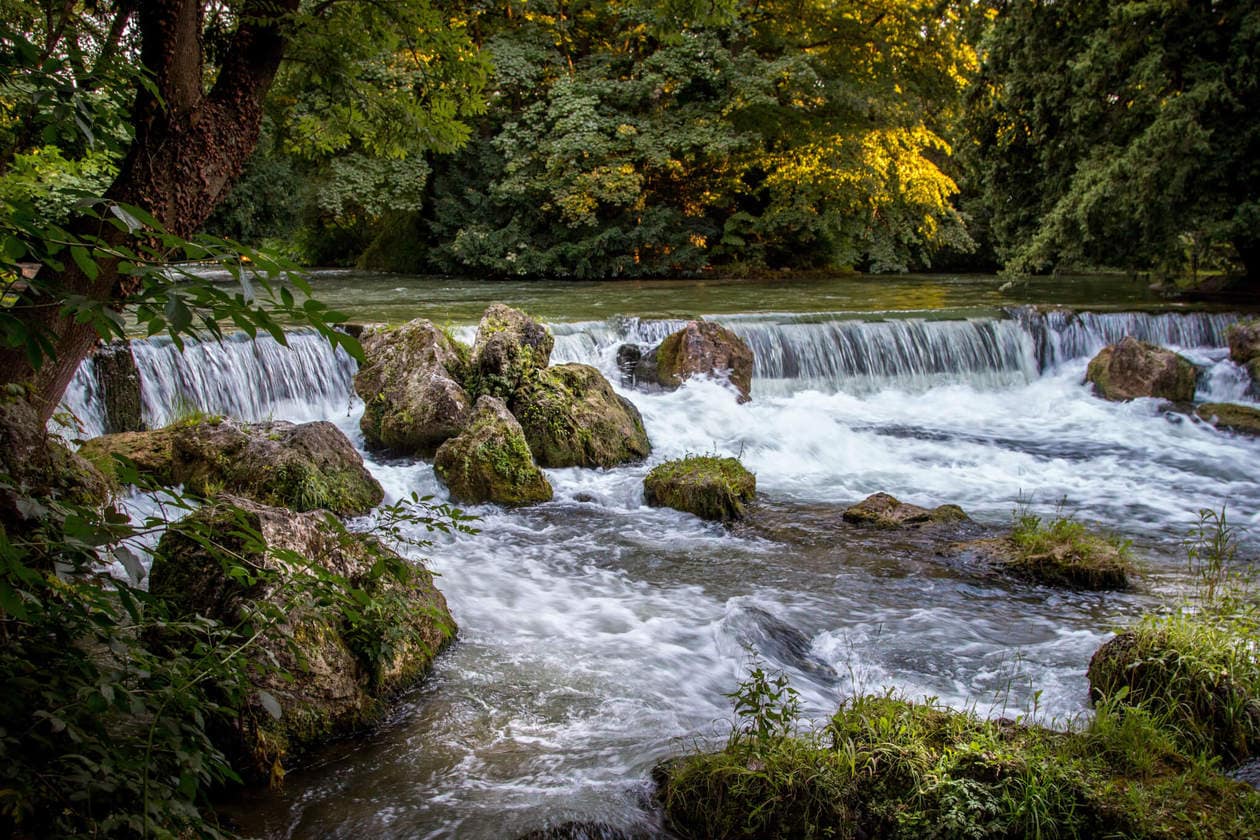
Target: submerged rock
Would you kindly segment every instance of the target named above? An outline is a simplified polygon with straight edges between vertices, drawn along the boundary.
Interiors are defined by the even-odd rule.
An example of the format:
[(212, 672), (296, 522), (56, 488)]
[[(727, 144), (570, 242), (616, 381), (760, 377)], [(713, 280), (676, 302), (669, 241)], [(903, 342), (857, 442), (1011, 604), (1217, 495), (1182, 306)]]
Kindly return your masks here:
[(505, 505), (523, 505), (550, 500), (553, 494), (551, 486), (537, 465), (520, 424), (500, 399), (483, 395), (476, 403), (473, 417), (467, 429), (441, 446), (435, 455), (434, 464), (436, 475), (448, 488), (453, 499), (466, 504), (493, 503)]
[(81, 451), (110, 475), (116, 474), (115, 453), (134, 461), (139, 471), (161, 485), (183, 484), (197, 495), (210, 496), (225, 490), (257, 501), (301, 511), (323, 508), (344, 515), (362, 515), (381, 502), (384, 494), (380, 485), (364, 467), (362, 458), (339, 428), (325, 421), (297, 425), (283, 421), (249, 424), (216, 418), (180, 423), (159, 430), (108, 435), (87, 442)]
[(847, 522), (884, 528), (890, 528), (939, 523), (969, 522), (969, 518), (959, 506), (948, 504), (929, 509), (902, 502), (889, 494), (880, 492), (869, 496), (861, 502), (844, 510), (842, 517)]
[(416, 319), (394, 330), (375, 330), (364, 333), (362, 344), (367, 362), (355, 376), (354, 387), (366, 406), (360, 423), (367, 445), (403, 455), (432, 456), (440, 444), (464, 430), (471, 417), (471, 399), (458, 380), (465, 373), (467, 350), (426, 319)]
[(970, 553), (997, 571), (1045, 585), (1092, 591), (1124, 590), (1130, 587), (1131, 565), (1121, 550), (1101, 539), (1087, 552), (1067, 542), (1050, 545), (1041, 550), (1030, 551), (1020, 546), (1010, 536), (975, 540), (954, 545), (950, 550), (953, 554)]
[(565, 364), (547, 368), (529, 377), (513, 395), (511, 410), (519, 422), (538, 464), (545, 467), (610, 467), (644, 458), (650, 453), (650, 446), (639, 411), (632, 403), (617, 394), (599, 371), (587, 365)]
[(529, 375), (547, 367), (554, 344), (554, 338), (546, 327), (519, 310), (497, 303), (487, 308), (479, 324), (466, 380), (469, 390), (477, 395), (489, 395), (508, 401)]
[(1104, 399), (1122, 401), (1145, 397), (1161, 398), (1175, 402), (1193, 401), (1198, 371), (1193, 364), (1172, 351), (1127, 336), (1119, 342), (1104, 348), (1089, 363), (1085, 380), (1094, 385), (1096, 394)]
[(105, 417), (105, 432), (112, 433), (140, 431), (146, 428), (142, 418), (142, 396), (140, 378), (129, 341), (119, 339), (97, 349), (92, 356), (94, 376), (100, 389)]
[(657, 835), (653, 833), (621, 829), (606, 823), (598, 822), (581, 822), (571, 821), (533, 831), (520, 836), (516, 840), (653, 840)]
[(728, 378), (738, 393), (740, 403), (749, 401), (754, 358), (751, 350), (745, 342), (731, 331), (715, 323), (706, 321), (690, 321), (685, 327), (669, 336), (635, 367), (636, 378), (645, 379), (650, 374), (661, 387), (677, 388), (689, 377), (704, 375)]
[(1195, 408), (1198, 417), (1218, 428), (1260, 437), (1260, 409), (1248, 406), (1225, 403), (1204, 403)]
[(665, 462), (652, 469), (644, 480), (645, 499), (649, 506), (669, 507), (696, 515), (704, 519), (727, 522), (743, 519), (747, 512), (747, 506), (755, 497), (756, 484), (754, 475), (742, 466), (737, 459), (712, 456), (690, 456), (684, 459)]
[[(419, 679), (455, 633), (455, 624), (428, 570), (415, 566), (364, 535), (353, 534), (327, 513), (298, 513), (232, 497), (221, 497), (170, 528), (158, 544), (150, 577), (150, 592), (169, 603), (179, 616), (204, 615), (231, 627), (243, 624), (258, 637), (242, 650), (249, 661), (253, 689), (229, 727), (220, 734), (225, 750), (256, 777), (274, 776), (284, 757), (331, 736), (362, 729), (376, 721), (385, 708), (384, 699)], [(171, 636), (162, 640), (167, 645), (197, 644), (200, 639)], [(225, 557), (249, 574), (228, 574)], [(336, 577), (312, 575), (306, 564)], [(369, 597), (372, 610), (360, 601)]]

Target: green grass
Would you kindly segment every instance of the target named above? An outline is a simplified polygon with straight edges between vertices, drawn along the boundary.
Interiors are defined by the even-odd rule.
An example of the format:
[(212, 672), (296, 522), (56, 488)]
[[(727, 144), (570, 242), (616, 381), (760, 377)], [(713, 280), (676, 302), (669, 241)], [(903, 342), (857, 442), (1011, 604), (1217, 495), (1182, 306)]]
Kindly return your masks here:
[(1260, 821), (1260, 794), (1221, 775), (1211, 761), (1184, 754), (1158, 721), (1147, 713), (1105, 704), (1085, 729), (1062, 733), (1038, 727), (981, 720), (928, 702), (915, 704), (888, 693), (850, 698), (820, 732), (733, 741), (724, 750), (677, 759), (658, 768), (659, 793), (672, 828), (688, 838), (1094, 838), (1231, 838), (1254, 837)]
[(1010, 564), (1014, 571), (1039, 581), (1088, 589), (1125, 589), (1134, 572), (1129, 542), (1114, 536), (1092, 533), (1084, 524), (1068, 517), (1060, 517), (1048, 522), (1026, 511), (1016, 510), (1010, 540), (1015, 552)]

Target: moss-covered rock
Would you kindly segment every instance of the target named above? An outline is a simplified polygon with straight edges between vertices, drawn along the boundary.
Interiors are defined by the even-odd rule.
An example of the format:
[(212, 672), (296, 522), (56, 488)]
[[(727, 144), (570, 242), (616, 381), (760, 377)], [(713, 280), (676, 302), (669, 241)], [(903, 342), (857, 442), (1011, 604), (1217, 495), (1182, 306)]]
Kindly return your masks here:
[(880, 492), (872, 495), (843, 511), (842, 518), (847, 522), (884, 528), (894, 528), (932, 524), (965, 522), (970, 519), (959, 506), (949, 504), (930, 509), (902, 502), (889, 494)]
[(731, 331), (715, 323), (706, 321), (690, 321), (684, 328), (670, 335), (647, 357), (636, 366), (636, 375), (653, 371), (658, 384), (665, 388), (678, 388), (686, 379), (697, 376), (727, 377), (738, 393), (739, 402), (749, 402), (754, 358), (751, 350), (745, 342)]
[(366, 363), (355, 376), (354, 387), (366, 406), (360, 424), (368, 446), (404, 455), (431, 456), (442, 443), (462, 431), (471, 417), (471, 399), (458, 380), (466, 374), (468, 350), (426, 319), (416, 319), (396, 329), (365, 331), (362, 340)]
[(112, 476), (118, 461), (113, 456), (122, 454), (134, 462), (140, 472), (160, 484), (182, 484), (195, 493), (207, 497), (226, 490), (261, 502), (301, 511), (323, 508), (344, 515), (364, 514), (383, 500), (383, 489), (365, 468), (360, 455), (335, 425), (323, 421), (297, 425), (283, 421), (249, 424), (215, 418), (179, 423), (160, 430), (102, 436), (83, 445), (83, 454)]
[(1091, 694), (1095, 701), (1116, 700), (1127, 706), (1141, 706), (1170, 725), (1188, 750), (1206, 750), (1232, 764), (1260, 755), (1260, 665), (1255, 650), (1258, 629), (1254, 621), (1209, 613), (1148, 617), (1136, 627), (1115, 637), (1097, 649), (1087, 668)]
[[(169, 529), (157, 547), (150, 577), (150, 592), (169, 603), (177, 615), (203, 615), (259, 635), (244, 651), (252, 664), (252, 684), (278, 702), (281, 716), (275, 718), (262, 694), (247, 696), (232, 727), (220, 733), (227, 752), (257, 777), (273, 776), (284, 757), (332, 736), (373, 724), (384, 710), (384, 699), (422, 676), (456, 631), (454, 622), (428, 571), (412, 565), (366, 536), (349, 533), (335, 518), (321, 512), (299, 514), (233, 497), (222, 497)], [(172, 635), (163, 644), (193, 644), (198, 640)]]
[(1145, 397), (1161, 398), (1175, 402), (1188, 402), (1194, 399), (1198, 371), (1192, 363), (1172, 351), (1126, 336), (1119, 342), (1104, 348), (1089, 363), (1085, 380), (1094, 385), (1095, 393), (1106, 400), (1122, 401)]
[(758, 736), (745, 729), (720, 752), (685, 756), (658, 766), (654, 772), (668, 827), (682, 837), (755, 839), (830, 837), (838, 840), (944, 838), (1118, 837), (1169, 840), (1189, 836), (1219, 840), (1255, 836), (1260, 820), (1260, 795), (1199, 758), (1180, 753), (1167, 733), (1146, 716), (1102, 711), (1081, 731), (1065, 732), (986, 719), (880, 694), (850, 698), (820, 734)]
[(18, 395), (0, 396), (0, 524), (11, 529), (45, 517), (44, 505), (57, 501), (102, 510), (112, 502), (112, 484), (91, 463), (50, 436), (30, 403)]
[(476, 403), (472, 420), (464, 432), (443, 444), (435, 454), (434, 465), (437, 476), (448, 488), (453, 499), (466, 504), (493, 503), (512, 506), (523, 505), (550, 500), (553, 494), (551, 486), (537, 465), (520, 424), (501, 400), (491, 396), (482, 396)]
[(1230, 358), (1238, 364), (1243, 365), (1260, 358), (1260, 320), (1239, 321), (1229, 327), (1226, 335), (1230, 353)]
[(547, 368), (527, 378), (513, 396), (510, 409), (520, 423), (537, 463), (545, 467), (610, 467), (644, 458), (650, 453), (650, 446), (639, 411), (632, 403), (617, 394), (599, 371), (587, 365), (565, 364)]
[(1044, 524), (1038, 516), (1027, 514), (1018, 518), (1009, 536), (981, 539), (955, 545), (952, 551), (976, 555), (995, 570), (1046, 585), (1088, 590), (1127, 590), (1134, 571), (1127, 542), (1115, 537), (1093, 533), (1081, 523), (1068, 518), (1060, 518)]
[(1260, 437), (1260, 410), (1249, 406), (1225, 403), (1203, 403), (1196, 408), (1196, 413), (1200, 418), (1218, 428)]
[(756, 486), (755, 477), (736, 458), (709, 456), (689, 456), (683, 459), (665, 462), (652, 469), (644, 480), (645, 500), (649, 506), (669, 507), (696, 515), (705, 519), (728, 522), (741, 519), (747, 514), (747, 506), (755, 497)]
[(503, 304), (496, 303), (487, 308), (480, 321), (465, 382), (470, 392), (477, 396), (488, 395), (508, 401), (527, 378), (548, 366), (555, 340), (547, 328), (524, 313)]
[(117, 340), (99, 348), (91, 356), (93, 372), (99, 388), (105, 416), (105, 432), (112, 433), (139, 431), (145, 428), (142, 415), (143, 402), (139, 372), (134, 359), (130, 342), (125, 340)]

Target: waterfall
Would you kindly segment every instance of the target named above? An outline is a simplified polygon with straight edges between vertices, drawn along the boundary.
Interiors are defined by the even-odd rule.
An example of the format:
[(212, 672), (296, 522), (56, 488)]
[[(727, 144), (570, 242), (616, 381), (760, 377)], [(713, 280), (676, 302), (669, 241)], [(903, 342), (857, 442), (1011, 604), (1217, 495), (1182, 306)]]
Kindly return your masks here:
[[(358, 365), (341, 348), (334, 352), (326, 340), (313, 331), (294, 331), (287, 335), (288, 348), (266, 335), (251, 341), (244, 333), (233, 333), (218, 341), (185, 341), (182, 351), (167, 337), (132, 341), (132, 350), (140, 376), (144, 422), (151, 428), (161, 427), (190, 411), (220, 414), (251, 421), (278, 418), (302, 421), (344, 414), (353, 399), (352, 379)], [(78, 369), (62, 405), (78, 419), (84, 437), (100, 434), (104, 427), (102, 404), (92, 368), (91, 358)]]
[[(965, 384), (992, 389), (1027, 383), (1067, 363), (1085, 358), (1126, 335), (1183, 350), (1219, 350), (1225, 346), (1225, 331), (1239, 316), (1225, 313), (1083, 313), (1022, 307), (993, 316), (941, 319), (892, 317), (860, 318), (842, 314), (712, 316), (745, 340), (754, 351), (756, 391), (779, 393), (810, 389), (833, 392), (867, 393), (889, 387), (917, 391), (944, 384)], [(555, 362), (584, 362), (616, 375), (616, 347), (627, 342), (647, 349), (686, 322), (675, 320), (652, 321), (620, 318), (607, 321), (556, 325)], [(1211, 380), (1223, 383), (1219, 393), (1235, 396), (1246, 384), (1237, 371), (1212, 369)], [(1232, 367), (1223, 352), (1191, 354), (1202, 365)]]
[[(1200, 387), (1205, 398), (1232, 401), (1245, 398), (1250, 384), (1245, 372), (1227, 360), (1224, 332), (1239, 316), (1226, 313), (1092, 313), (1019, 307), (992, 316), (943, 319), (912, 317), (857, 317), (842, 313), (795, 315), (760, 314), (712, 317), (744, 339), (755, 353), (754, 388), (757, 393), (783, 394), (804, 391), (870, 393), (890, 388), (920, 392), (939, 385), (964, 384), (989, 390), (1026, 384), (1068, 363), (1088, 357), (1126, 335), (1181, 350), (1208, 371)], [(303, 420), (342, 414), (353, 400), (352, 381), (357, 363), (311, 331), (289, 333), (287, 349), (266, 335), (253, 341), (238, 332), (219, 341), (187, 341), (182, 352), (166, 337), (131, 342), (141, 379), (144, 419), (151, 427), (162, 426), (191, 409), (254, 421), (274, 417)], [(596, 366), (612, 379), (617, 379), (616, 349), (627, 342), (648, 349), (685, 324), (685, 320), (617, 317), (603, 321), (552, 324), (556, 340), (552, 363), (579, 362)], [(89, 360), (85, 361), (68, 390), (65, 407), (79, 419), (81, 437), (103, 432), (101, 396)], [(474, 329), (461, 329), (460, 339), (472, 341)]]

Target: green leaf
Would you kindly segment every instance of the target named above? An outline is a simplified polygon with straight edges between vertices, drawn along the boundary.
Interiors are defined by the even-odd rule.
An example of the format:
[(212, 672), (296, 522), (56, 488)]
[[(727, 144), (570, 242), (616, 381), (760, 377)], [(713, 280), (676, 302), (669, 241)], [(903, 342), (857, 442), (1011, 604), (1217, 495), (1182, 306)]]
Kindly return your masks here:
[(95, 280), (99, 273), (99, 267), (93, 259), (87, 249), (78, 245), (71, 246), (71, 256), (78, 267), (89, 280)]
[(278, 720), (282, 717), (282, 709), (280, 704), (272, 694), (262, 689), (257, 689), (256, 694), (257, 698), (266, 711), (275, 719)]

